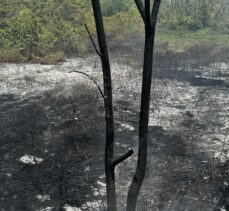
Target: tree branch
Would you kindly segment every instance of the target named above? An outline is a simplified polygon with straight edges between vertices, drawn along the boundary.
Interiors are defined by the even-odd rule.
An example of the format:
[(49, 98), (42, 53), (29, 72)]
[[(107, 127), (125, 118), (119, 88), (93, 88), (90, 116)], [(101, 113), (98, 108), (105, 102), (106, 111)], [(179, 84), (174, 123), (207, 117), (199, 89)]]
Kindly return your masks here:
[(79, 71), (71, 71), (68, 73), (73, 73), (73, 72), (82, 74), (86, 76), (91, 80), (92, 80), (98, 89), (103, 99), (105, 99), (105, 97), (100, 87), (96, 81), (94, 80), (96, 79), (94, 79), (89, 75), (83, 72)]
[(113, 161), (112, 165), (114, 169), (119, 163), (120, 163), (127, 159), (128, 158), (134, 153), (133, 149), (130, 150), (126, 153), (122, 155)]
[(151, 25), (151, 24), (150, 21), (151, 23), (150, 16), (150, 0), (145, 0), (145, 22), (146, 26), (150, 27)]
[(151, 14), (151, 26), (154, 27), (155, 27), (157, 20), (159, 10), (161, 2), (161, 0), (154, 0), (154, 2)]
[(101, 54), (97, 48), (92, 36), (86, 24), (85, 23), (85, 27), (91, 41), (95, 50), (99, 57), (101, 57)]
[(144, 5), (142, 1), (143, 0), (135, 0), (136, 5), (143, 20), (145, 23), (145, 10)]

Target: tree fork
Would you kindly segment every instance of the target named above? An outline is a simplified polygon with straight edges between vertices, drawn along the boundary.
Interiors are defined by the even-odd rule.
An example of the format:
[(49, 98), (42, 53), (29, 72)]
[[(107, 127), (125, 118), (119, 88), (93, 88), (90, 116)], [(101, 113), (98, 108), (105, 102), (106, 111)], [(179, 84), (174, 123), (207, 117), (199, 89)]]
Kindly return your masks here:
[(150, 0), (145, 0), (145, 4), (143, 4), (142, 0), (135, 0), (138, 9), (143, 19), (145, 26), (145, 43), (144, 54), (143, 75), (142, 84), (141, 99), (141, 103), (139, 123), (139, 141), (138, 158), (136, 170), (131, 184), (128, 192), (127, 201), (127, 211), (132, 211), (136, 210), (137, 198), (145, 176), (147, 161), (148, 136), (149, 108), (150, 104), (151, 84), (153, 64), (153, 55), (155, 32), (156, 22), (161, 1), (162, 0), (154, 0), (153, 8), (150, 15)]

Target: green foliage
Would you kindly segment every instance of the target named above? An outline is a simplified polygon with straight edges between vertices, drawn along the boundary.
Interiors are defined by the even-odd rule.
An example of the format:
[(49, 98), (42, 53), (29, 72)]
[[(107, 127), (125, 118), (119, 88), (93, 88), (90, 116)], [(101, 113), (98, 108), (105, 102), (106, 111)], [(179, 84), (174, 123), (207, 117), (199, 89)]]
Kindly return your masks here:
[(36, 17), (35, 17), (30, 9), (25, 8), (25, 9), (20, 10), (17, 15), (7, 19), (6, 23), (9, 27), (7, 29), (8, 38), (12, 44), (17, 46), (22, 50), (28, 50), (29, 52), (33, 52), (36, 48), (38, 41), (38, 21)]
[(138, 14), (137, 10), (136, 10), (132, 8), (126, 12), (121, 12), (109, 17), (105, 17), (104, 20), (106, 28), (106, 32), (109, 39), (114, 39), (112, 40), (120, 41), (124, 40), (125, 41), (132, 38), (136, 37), (135, 35), (139, 36), (143, 35), (143, 24), (141, 19)]
[[(24, 61), (25, 59), (38, 61), (38, 57), (51, 58), (56, 56), (60, 57), (58, 52), (63, 52), (67, 54), (83, 53), (88, 51), (92, 47), (84, 25), (87, 24), (93, 37), (96, 34), (91, 6), (91, 1), (87, 0), (0, 0), (0, 53), (1, 51), (0, 61), (6, 61), (10, 51), (12, 54), (11, 61), (17, 56)], [(195, 37), (199, 39), (204, 36), (208, 39), (207, 33), (212, 34), (216, 32), (228, 37), (229, 31), (229, 17), (228, 19), (229, 4), (227, 0), (163, 0), (159, 15), (158, 28), (161, 39), (170, 37), (170, 41), (175, 37), (181, 36), (188, 38), (186, 34), (190, 33), (190, 36), (199, 35)], [(118, 44), (139, 37), (143, 36), (143, 23), (134, 3), (134, 0), (101, 0), (102, 7), (107, 36), (110, 41), (114, 41)]]
[(219, 24), (223, 22), (224, 24), (228, 23), (229, 16), (228, 11), (229, 13), (229, 6), (228, 1), (224, 0), (220, 0), (216, 1), (212, 0), (172, 0), (168, 1), (164, 1), (162, 5), (160, 13), (161, 18), (161, 23), (163, 26), (173, 30), (177, 30), (181, 27), (191, 31), (195, 31), (207, 27), (214, 27), (216, 28)]
[(83, 46), (82, 41), (82, 37), (86, 37), (84, 26), (86, 16), (90, 16), (91, 12), (89, 8), (90, 4), (85, 0), (36, 0), (32, 1), (28, 0), (12, 0), (8, 1), (0, 1), (0, 13), (1, 17), (0, 26), (0, 48), (2, 52), (8, 49), (15, 49), (30, 60), (39, 56), (45, 56), (54, 52), (63, 51), (66, 53), (73, 53), (86, 50), (87, 46), (87, 40)]
[(103, 15), (106, 16), (112, 16), (116, 14), (117, 13), (127, 11), (133, 6), (134, 2), (133, 0), (102, 0), (101, 3), (102, 8), (103, 12)]

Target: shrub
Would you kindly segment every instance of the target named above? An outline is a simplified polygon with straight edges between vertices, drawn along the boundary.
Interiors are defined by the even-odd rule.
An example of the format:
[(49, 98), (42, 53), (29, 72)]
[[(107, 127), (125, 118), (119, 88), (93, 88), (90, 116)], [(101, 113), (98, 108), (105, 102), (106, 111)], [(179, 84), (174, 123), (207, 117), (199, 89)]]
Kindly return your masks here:
[(13, 49), (0, 49), (0, 62), (6, 62), (21, 63), (26, 61), (27, 59), (27, 58), (23, 56), (20, 52), (20, 51)]
[(51, 64), (55, 64), (59, 62), (61, 62), (65, 59), (64, 58), (65, 55), (63, 51), (56, 51), (58, 52), (51, 53), (47, 55), (42, 58), (41, 59), (41, 63), (44, 64), (50, 65)]

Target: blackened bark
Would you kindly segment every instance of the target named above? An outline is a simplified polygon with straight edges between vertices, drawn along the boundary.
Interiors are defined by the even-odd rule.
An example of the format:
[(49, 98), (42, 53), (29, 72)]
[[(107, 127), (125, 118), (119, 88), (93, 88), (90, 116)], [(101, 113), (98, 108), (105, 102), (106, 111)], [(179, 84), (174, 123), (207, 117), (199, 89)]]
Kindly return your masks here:
[(157, 17), (161, 0), (154, 0), (154, 4), (152, 10), (151, 17), (149, 14), (150, 0), (145, 0), (145, 7), (144, 11), (146, 12), (145, 17), (145, 21), (143, 18), (145, 25), (145, 43), (144, 56), (143, 75), (142, 84), (141, 99), (141, 103), (139, 125), (139, 139), (138, 160), (136, 170), (130, 187), (128, 192), (127, 201), (127, 211), (134, 211), (136, 208), (137, 198), (145, 176), (147, 161), (148, 134), (149, 109), (150, 103), (151, 85), (153, 61), (153, 54), (155, 33), (155, 29)]
[[(150, 13), (150, 0), (145, 0), (145, 6), (141, 0), (135, 0), (137, 6), (145, 24), (145, 45), (144, 58), (143, 75), (141, 99), (141, 103), (139, 127), (139, 142), (138, 161), (136, 171), (128, 193), (127, 202), (127, 211), (134, 211), (136, 207), (137, 198), (145, 175), (147, 160), (148, 131), (149, 111), (151, 87), (152, 70), (153, 60), (153, 53), (156, 21), (161, 0), (155, 0), (151, 14)], [(100, 56), (103, 70), (104, 90), (105, 120), (106, 118), (106, 135), (105, 158), (105, 171), (106, 179), (107, 201), (108, 211), (117, 211), (117, 207), (115, 185), (115, 177), (114, 172), (115, 166), (126, 159), (133, 154), (132, 150), (116, 159), (113, 159), (114, 143), (114, 122), (113, 115), (112, 92), (112, 84), (108, 52), (107, 48), (103, 22), (99, 0), (91, 0), (95, 19), (97, 33), (100, 52), (97, 53)]]
[(129, 189), (127, 201), (127, 211), (134, 211), (136, 207), (137, 198), (145, 175), (147, 160), (148, 135), (149, 108), (150, 102), (151, 79), (152, 77), (152, 67), (153, 57), (152, 57), (154, 38), (154, 29), (147, 29), (145, 35), (145, 47), (144, 56), (143, 79), (142, 83), (141, 104), (140, 112), (139, 131), (139, 142), (138, 161), (136, 171), (133, 180)]
[(106, 135), (105, 158), (105, 169), (106, 183), (107, 199), (107, 203), (108, 211), (117, 211), (116, 200), (115, 182), (114, 171), (113, 161), (114, 129), (113, 109), (112, 98), (112, 84), (110, 68), (109, 57), (106, 42), (106, 38), (104, 30), (104, 26), (102, 16), (99, 0), (91, 0), (92, 3), (95, 20), (98, 39), (101, 60), (103, 73), (104, 91), (105, 118), (106, 120)]

